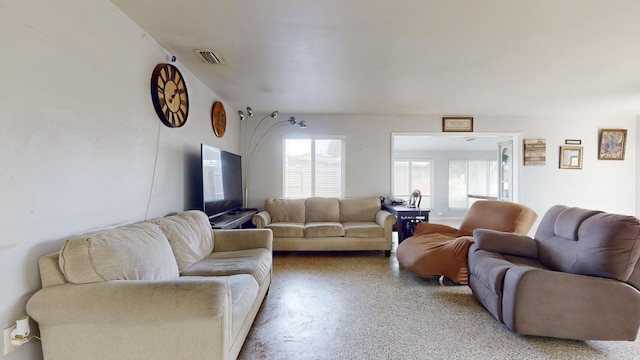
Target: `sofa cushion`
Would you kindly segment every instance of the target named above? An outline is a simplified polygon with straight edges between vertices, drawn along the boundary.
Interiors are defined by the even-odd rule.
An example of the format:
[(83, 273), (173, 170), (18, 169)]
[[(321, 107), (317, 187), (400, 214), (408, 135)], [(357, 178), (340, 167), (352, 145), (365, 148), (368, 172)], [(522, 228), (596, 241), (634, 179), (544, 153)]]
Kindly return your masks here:
[(305, 199), (281, 199), (267, 198), (265, 201), (265, 209), (270, 215), (272, 222), (280, 222), (305, 223)]
[(556, 235), (566, 239), (574, 240), (578, 240), (578, 231), (581, 223), (590, 217), (603, 212), (595, 210), (590, 210), (573, 207), (574, 208), (568, 208), (558, 214), (554, 226), (554, 232)]
[(206, 258), (194, 264), (182, 273), (182, 276), (224, 276), (240, 274), (249, 274), (253, 276), (260, 285), (267, 279), (271, 272), (272, 254), (269, 250), (262, 248), (256, 248), (245, 250), (215, 252), (211, 254)]
[(113, 280), (166, 280), (175, 279), (179, 276), (177, 263), (167, 239), (158, 226), (150, 223), (139, 223), (114, 229), (88, 234), (67, 240), (60, 253), (59, 258), (60, 269), (68, 281), (77, 284), (99, 282)]
[(367, 197), (365, 198), (345, 198), (339, 200), (340, 214), (339, 220), (341, 223), (354, 222), (375, 222), (376, 213), (381, 209), (381, 205), (380, 198), (376, 197)]
[(212, 252), (214, 247), (214, 240), (212, 236), (212, 230), (208, 218), (204, 212), (195, 210), (191, 210), (172, 216), (149, 220), (149, 222), (159, 225), (168, 240), (176, 259), (180, 272), (185, 270), (198, 261), (202, 260)]
[(304, 235), (306, 238), (323, 237), (339, 237), (345, 235), (345, 230), (342, 224), (337, 222), (319, 222), (317, 223), (307, 223), (304, 227)]
[(376, 223), (370, 222), (349, 222), (343, 224), (344, 229), (346, 237), (366, 238), (377, 237), (384, 237), (384, 228)]
[(312, 197), (305, 200), (305, 223), (316, 222), (339, 222), (340, 217), (339, 210), (339, 203), (337, 198), (330, 198)]
[(536, 234), (539, 251), (539, 259), (542, 264), (553, 270), (577, 274), (609, 278), (627, 282), (633, 271), (640, 256), (640, 222), (636, 217), (616, 214), (611, 214), (598, 211), (560, 206), (554, 206), (543, 218)]
[(272, 230), (273, 234), (273, 237), (284, 238), (300, 238), (304, 237), (304, 224), (300, 223), (282, 222), (267, 224), (267, 228)]
[(609, 213), (599, 213), (585, 220), (580, 228), (577, 252), (578, 261), (573, 267), (571, 272), (581, 274), (616, 279), (622, 281), (627, 281), (631, 275), (640, 257), (640, 223), (636, 217)]

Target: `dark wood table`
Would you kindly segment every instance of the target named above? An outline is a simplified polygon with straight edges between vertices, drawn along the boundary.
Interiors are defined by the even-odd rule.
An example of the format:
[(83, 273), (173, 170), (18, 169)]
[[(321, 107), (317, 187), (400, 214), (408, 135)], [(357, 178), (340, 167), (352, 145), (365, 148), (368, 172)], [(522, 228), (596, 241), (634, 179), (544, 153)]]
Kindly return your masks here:
[(396, 221), (398, 236), (398, 243), (401, 243), (405, 239), (413, 235), (413, 229), (415, 228), (415, 224), (421, 222), (428, 222), (430, 210), (416, 208), (403, 205), (390, 205), (384, 204), (381, 209), (388, 211), (396, 216), (397, 221)]
[(212, 229), (225, 229), (242, 228), (243, 224), (251, 220), (252, 216), (257, 213), (257, 209), (243, 209), (236, 211), (228, 212), (222, 215), (215, 217), (209, 219)]

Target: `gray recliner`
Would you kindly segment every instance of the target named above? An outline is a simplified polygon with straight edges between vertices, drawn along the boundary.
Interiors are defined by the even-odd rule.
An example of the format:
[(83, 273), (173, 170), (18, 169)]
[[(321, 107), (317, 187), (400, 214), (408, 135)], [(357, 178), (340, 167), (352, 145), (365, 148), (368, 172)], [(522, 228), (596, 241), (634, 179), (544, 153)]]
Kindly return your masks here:
[(474, 243), (468, 252), (469, 284), (476, 299), (499, 321), (518, 334), (544, 336), (581, 340), (636, 340), (640, 327), (640, 223), (637, 217), (606, 213), (599, 211), (556, 205), (545, 214), (533, 239), (527, 236), (480, 229), (474, 231)]

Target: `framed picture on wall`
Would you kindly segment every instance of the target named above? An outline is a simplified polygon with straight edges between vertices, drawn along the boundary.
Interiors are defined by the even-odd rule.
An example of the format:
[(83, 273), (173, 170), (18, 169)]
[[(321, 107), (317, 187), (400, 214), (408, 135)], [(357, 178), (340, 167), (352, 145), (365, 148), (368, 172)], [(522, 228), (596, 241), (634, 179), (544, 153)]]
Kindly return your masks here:
[(443, 117), (443, 132), (473, 132), (473, 117)]
[(542, 166), (546, 165), (546, 139), (526, 139), (523, 141), (524, 145), (524, 159), (523, 166)]
[(598, 158), (600, 160), (624, 160), (626, 140), (627, 130), (625, 129), (602, 129), (600, 133), (599, 143)]
[(559, 169), (582, 169), (583, 147), (579, 146), (560, 146), (560, 160)]

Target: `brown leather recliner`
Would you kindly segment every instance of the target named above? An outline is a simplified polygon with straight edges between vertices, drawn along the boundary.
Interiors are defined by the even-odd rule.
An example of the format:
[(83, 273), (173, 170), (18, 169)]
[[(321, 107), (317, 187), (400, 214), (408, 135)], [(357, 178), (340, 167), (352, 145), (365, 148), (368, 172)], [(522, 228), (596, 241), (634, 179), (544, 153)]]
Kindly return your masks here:
[(480, 228), (489, 229), (519, 234), (527, 234), (537, 218), (537, 214), (531, 209), (519, 203), (489, 200), (475, 202), (470, 208), (458, 229), (446, 225), (431, 223), (418, 223), (413, 236), (406, 239), (398, 245), (396, 252), (397, 258), (401, 266), (422, 277), (427, 277), (433, 275), (442, 275), (457, 283), (468, 284), (467, 255), (468, 250), (473, 241), (473, 230)]

